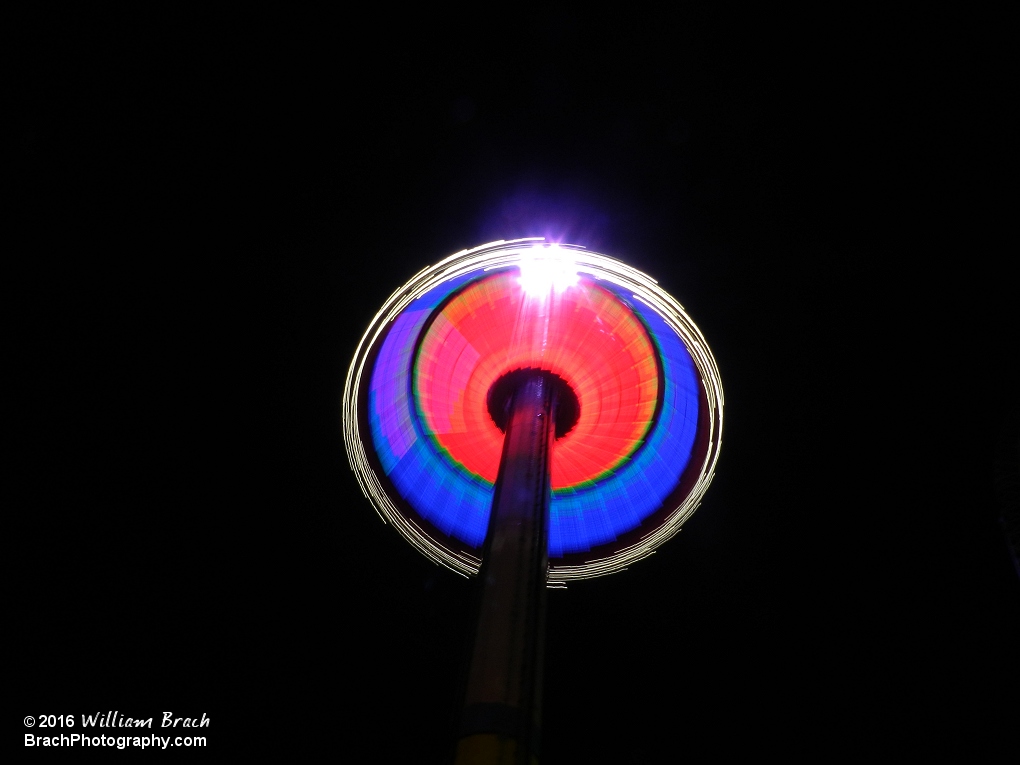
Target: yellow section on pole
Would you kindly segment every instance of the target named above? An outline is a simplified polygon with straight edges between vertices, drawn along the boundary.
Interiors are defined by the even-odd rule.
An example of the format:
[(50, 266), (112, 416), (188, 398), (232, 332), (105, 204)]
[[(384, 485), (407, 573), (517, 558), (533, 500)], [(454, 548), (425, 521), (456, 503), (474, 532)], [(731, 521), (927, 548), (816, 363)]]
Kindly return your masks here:
[[(458, 740), (454, 765), (517, 765), (517, 742), (514, 738), (500, 736), (496, 734), (474, 734)], [(538, 765), (538, 759), (531, 755), (529, 759), (531, 765)]]

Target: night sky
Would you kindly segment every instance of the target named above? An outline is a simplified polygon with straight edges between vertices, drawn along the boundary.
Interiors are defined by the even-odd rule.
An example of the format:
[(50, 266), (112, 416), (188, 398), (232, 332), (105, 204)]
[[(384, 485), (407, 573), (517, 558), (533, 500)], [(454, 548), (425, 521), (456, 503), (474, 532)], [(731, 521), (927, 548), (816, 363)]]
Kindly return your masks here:
[(544, 763), (639, 763), (726, 751), (827, 756), (848, 750), (914, 752), (948, 744), (983, 745), (1016, 724), (1020, 584), (1001, 519), (1017, 512), (1016, 298), (991, 233), (1006, 210), (1004, 198), (971, 208), (997, 178), (988, 147), (1001, 138), (1005, 107), (973, 91), (974, 74), (999, 72), (998, 47), (979, 45), (996, 21), (685, 10), (666, 16), (557, 7), (462, 16), (319, 17), (44, 19), (15, 68), (28, 87), (15, 108), (19, 219), (29, 233), (5, 280), (13, 316), (16, 444), (8, 506), (30, 529), (7, 540), (14, 553), (16, 663), (29, 674), (17, 697), (21, 716), (117, 710), (135, 716), (208, 713), (211, 755), (261, 750), (345, 758), (367, 746), (362, 762), (446, 762), (452, 747), (459, 678), (471, 620), (472, 582), (427, 561), (378, 518), (348, 468), (339, 420), (343, 381), (361, 334), (388, 295), (421, 269), (457, 251), (498, 239), (537, 235), (584, 245), (643, 269), (679, 300), (710, 342), (727, 396), (722, 450), (715, 482), (679, 535), (628, 571), (549, 594)]

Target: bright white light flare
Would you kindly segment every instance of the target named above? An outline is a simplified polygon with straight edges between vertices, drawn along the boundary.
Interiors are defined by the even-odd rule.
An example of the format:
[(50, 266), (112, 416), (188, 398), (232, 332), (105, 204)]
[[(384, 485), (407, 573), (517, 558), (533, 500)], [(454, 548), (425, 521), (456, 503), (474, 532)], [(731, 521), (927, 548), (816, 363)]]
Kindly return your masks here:
[(537, 246), (523, 252), (519, 265), (520, 275), (518, 282), (527, 294), (536, 297), (546, 296), (552, 291), (560, 293), (578, 283), (577, 264), (555, 244), (545, 247)]

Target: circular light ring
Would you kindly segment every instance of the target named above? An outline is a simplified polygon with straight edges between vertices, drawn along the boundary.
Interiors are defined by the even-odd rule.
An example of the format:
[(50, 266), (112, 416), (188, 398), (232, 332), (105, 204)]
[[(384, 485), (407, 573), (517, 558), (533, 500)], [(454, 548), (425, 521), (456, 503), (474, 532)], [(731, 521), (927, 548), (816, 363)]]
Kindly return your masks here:
[(575, 427), (557, 441), (550, 469), (553, 492), (593, 485), (619, 467), (641, 444), (653, 421), (660, 387), (658, 356), (641, 320), (620, 298), (589, 277), (566, 289), (535, 298), (520, 287), (517, 268), (490, 273), (461, 289), (436, 311), (422, 333), (412, 373), (415, 403), (425, 432), (456, 466), (492, 484), (496, 481), (504, 437), (488, 412), (487, 397), (491, 385), (506, 373), (523, 368), (542, 368), (557, 374), (570, 386), (579, 401), (580, 415)]
[[(446, 446), (433, 426), (451, 412), (449, 392), (463, 382), (470, 391), (472, 364), (464, 359), (437, 392), (428, 364), (439, 365), (444, 328), (465, 320), (459, 311), (484, 292), (505, 281), (530, 256), (541, 239), (494, 243), (461, 252), (420, 273), (388, 300), (363, 337), (348, 374), (344, 396), (344, 433), (350, 463), (365, 493), (379, 513), (427, 556), (463, 574), (477, 573), (492, 496), (492, 483), (483, 469), (475, 471)], [(564, 581), (610, 573), (646, 556), (675, 533), (697, 506), (712, 477), (721, 442), (723, 398), (717, 367), (702, 336), (679, 304), (645, 275), (609, 257), (561, 244), (581, 277), (577, 286), (605, 306), (625, 307), (632, 314), (622, 325), (640, 346), (641, 336), (653, 347), (657, 386), (653, 416), (648, 417), (648, 374), (643, 375), (646, 395), (637, 397), (645, 409), (645, 429), (609, 457), (604, 470), (589, 467), (561, 480), (551, 499), (549, 532), (550, 582)], [(554, 446), (553, 464), (569, 442), (569, 433)], [(500, 299), (513, 301), (504, 283)], [(488, 388), (480, 376), (476, 388)], [(582, 420), (586, 405), (580, 393)]]

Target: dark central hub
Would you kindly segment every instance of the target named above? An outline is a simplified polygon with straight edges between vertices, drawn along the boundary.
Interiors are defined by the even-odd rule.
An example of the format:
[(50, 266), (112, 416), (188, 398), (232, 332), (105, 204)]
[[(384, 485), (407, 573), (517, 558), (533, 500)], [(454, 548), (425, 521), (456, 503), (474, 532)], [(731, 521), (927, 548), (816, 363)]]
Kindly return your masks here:
[(553, 385), (556, 399), (555, 434), (557, 439), (567, 434), (578, 422), (580, 411), (579, 401), (571, 386), (559, 376), (549, 371), (524, 368), (509, 372), (500, 377), (490, 388), (487, 395), (488, 412), (499, 429), (505, 433), (510, 410), (510, 405), (514, 392), (526, 378), (538, 373), (546, 377)]

